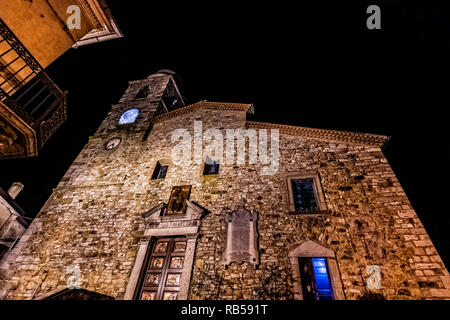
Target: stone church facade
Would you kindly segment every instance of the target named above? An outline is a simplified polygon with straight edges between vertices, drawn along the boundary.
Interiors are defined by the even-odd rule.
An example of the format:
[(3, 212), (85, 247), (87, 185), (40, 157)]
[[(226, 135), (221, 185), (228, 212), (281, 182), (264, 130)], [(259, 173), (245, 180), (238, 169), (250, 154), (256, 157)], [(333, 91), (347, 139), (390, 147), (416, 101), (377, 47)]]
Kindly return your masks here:
[[(118, 104), (112, 106), (111, 111), (76, 159), (24, 235), (0, 263), (0, 299), (46, 299), (67, 291), (70, 285), (84, 293), (118, 299), (450, 299), (450, 276), (381, 150), (388, 140), (386, 136), (299, 127), (247, 121), (246, 114), (253, 112), (253, 106), (248, 104), (201, 102), (186, 106), (177, 86), (175, 73), (163, 70), (139, 81), (132, 81)], [(178, 142), (172, 140), (173, 131), (181, 129), (195, 137), (194, 124), (201, 122), (203, 131), (214, 129), (226, 135), (227, 129), (241, 129), (247, 132), (279, 134), (279, 163), (275, 174), (261, 174), (264, 165), (260, 162), (239, 164), (201, 157), (201, 161), (185, 165), (174, 162), (172, 152)], [(248, 156), (250, 141), (245, 146)]]

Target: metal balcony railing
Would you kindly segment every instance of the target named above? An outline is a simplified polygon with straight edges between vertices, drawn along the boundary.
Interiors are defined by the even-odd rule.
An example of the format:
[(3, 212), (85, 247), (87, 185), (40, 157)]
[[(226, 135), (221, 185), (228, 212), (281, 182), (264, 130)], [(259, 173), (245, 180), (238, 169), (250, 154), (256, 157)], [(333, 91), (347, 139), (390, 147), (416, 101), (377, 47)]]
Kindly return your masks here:
[[(33, 128), (37, 132), (40, 148), (45, 142), (65, 120), (66, 116), (66, 106), (65, 99), (66, 93), (61, 90), (52, 80), (47, 74), (43, 68), (2, 20), (0, 18), (0, 100), (4, 103)], [(47, 125), (43, 127), (44, 122), (48, 121), (57, 110), (59, 115), (57, 120), (50, 121), (51, 126)]]

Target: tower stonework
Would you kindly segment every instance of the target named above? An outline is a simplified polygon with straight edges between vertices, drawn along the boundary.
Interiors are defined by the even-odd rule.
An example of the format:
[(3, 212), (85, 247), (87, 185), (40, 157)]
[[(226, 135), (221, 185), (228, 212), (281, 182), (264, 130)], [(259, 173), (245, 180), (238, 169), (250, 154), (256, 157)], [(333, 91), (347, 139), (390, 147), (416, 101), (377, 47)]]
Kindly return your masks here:
[[(251, 104), (200, 102), (186, 106), (177, 86), (174, 73), (163, 70), (143, 80), (129, 82), (129, 87), (78, 156), (22, 238), (0, 262), (0, 299), (44, 299), (54, 297), (71, 285), (84, 291), (117, 299), (364, 299), (376, 298), (395, 299), (450, 299), (450, 276), (381, 150), (387, 141), (386, 136), (299, 127), (247, 121), (246, 114), (254, 111)], [(173, 141), (173, 133), (181, 128), (193, 138), (200, 122), (202, 133), (211, 128), (225, 137), (228, 129), (241, 129), (247, 132), (279, 134), (279, 166), (273, 174), (261, 174), (267, 163), (244, 163), (210, 162), (201, 154), (201, 161), (188, 164), (174, 162), (173, 151), (180, 141)], [(326, 275), (327, 283), (319, 282), (319, 275)], [(192, 141), (190, 149), (194, 154), (196, 141)], [(249, 143), (245, 144), (247, 159), (249, 155)]]

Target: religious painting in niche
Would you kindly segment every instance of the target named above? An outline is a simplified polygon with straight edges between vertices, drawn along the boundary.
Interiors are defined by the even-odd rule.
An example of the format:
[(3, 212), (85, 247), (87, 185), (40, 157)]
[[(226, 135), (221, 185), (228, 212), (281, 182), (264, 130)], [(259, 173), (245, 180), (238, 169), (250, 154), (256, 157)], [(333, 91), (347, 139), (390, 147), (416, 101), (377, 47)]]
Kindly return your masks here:
[(187, 242), (185, 237), (175, 237), (171, 238), (158, 238), (149, 249), (148, 256), (141, 275), (142, 283), (138, 288), (135, 298), (143, 300), (173, 300), (177, 299), (181, 284), (181, 278), (183, 271), (183, 267), (185, 255), (185, 246)]
[(190, 184), (189, 186), (179, 186), (173, 187), (165, 215), (183, 215), (185, 212), (187, 204), (186, 205), (186, 200), (188, 200), (190, 195), (191, 188)]
[(243, 207), (241, 207), (231, 213), (226, 214), (225, 218), (226, 230), (226, 235), (225, 250), (222, 255), (222, 264), (227, 265), (233, 262), (239, 263), (248, 262), (256, 266), (259, 262), (259, 253), (257, 249), (257, 241), (258, 237), (256, 224), (257, 218), (257, 214), (249, 211)]
[(124, 112), (119, 120), (119, 125), (129, 124), (134, 123), (136, 119), (139, 114), (139, 110), (137, 109), (131, 109)]

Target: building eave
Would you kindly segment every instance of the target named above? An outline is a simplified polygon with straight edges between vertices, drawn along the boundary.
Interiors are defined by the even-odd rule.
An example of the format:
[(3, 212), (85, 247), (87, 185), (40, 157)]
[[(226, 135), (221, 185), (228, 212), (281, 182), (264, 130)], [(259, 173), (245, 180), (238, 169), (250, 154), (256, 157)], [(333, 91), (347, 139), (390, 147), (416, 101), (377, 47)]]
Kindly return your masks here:
[(383, 149), (389, 140), (388, 136), (365, 133), (344, 131), (328, 129), (322, 129), (288, 125), (278, 124), (259, 122), (247, 121), (245, 126), (249, 129), (278, 129), (281, 134), (295, 135), (322, 141), (333, 142), (340, 142), (365, 145), (378, 147)]
[(189, 105), (172, 111), (159, 115), (153, 118), (152, 123), (154, 124), (183, 115), (202, 109), (228, 110), (235, 111), (241, 111), (249, 113), (253, 113), (253, 105), (251, 104), (232, 103), (218, 102), (201, 101), (194, 104)]
[(92, 30), (73, 45), (73, 48), (79, 48), (77, 47), (91, 44), (119, 38), (124, 36), (111, 12), (110, 8), (104, 0), (77, 0), (86, 15), (91, 21), (91, 22), (96, 28)]
[[(378, 147), (382, 149), (385, 147), (390, 137), (383, 135), (327, 129), (312, 128), (306, 127), (261, 122), (247, 121), (246, 128), (261, 129), (278, 129), (280, 133), (284, 134), (301, 136), (307, 138), (324, 141), (344, 142), (346, 143), (359, 144)], [(154, 117), (152, 122), (154, 124), (181, 116), (202, 109), (228, 110), (239, 111), (254, 114), (254, 108), (252, 104), (233, 103), (217, 102), (201, 101)]]

